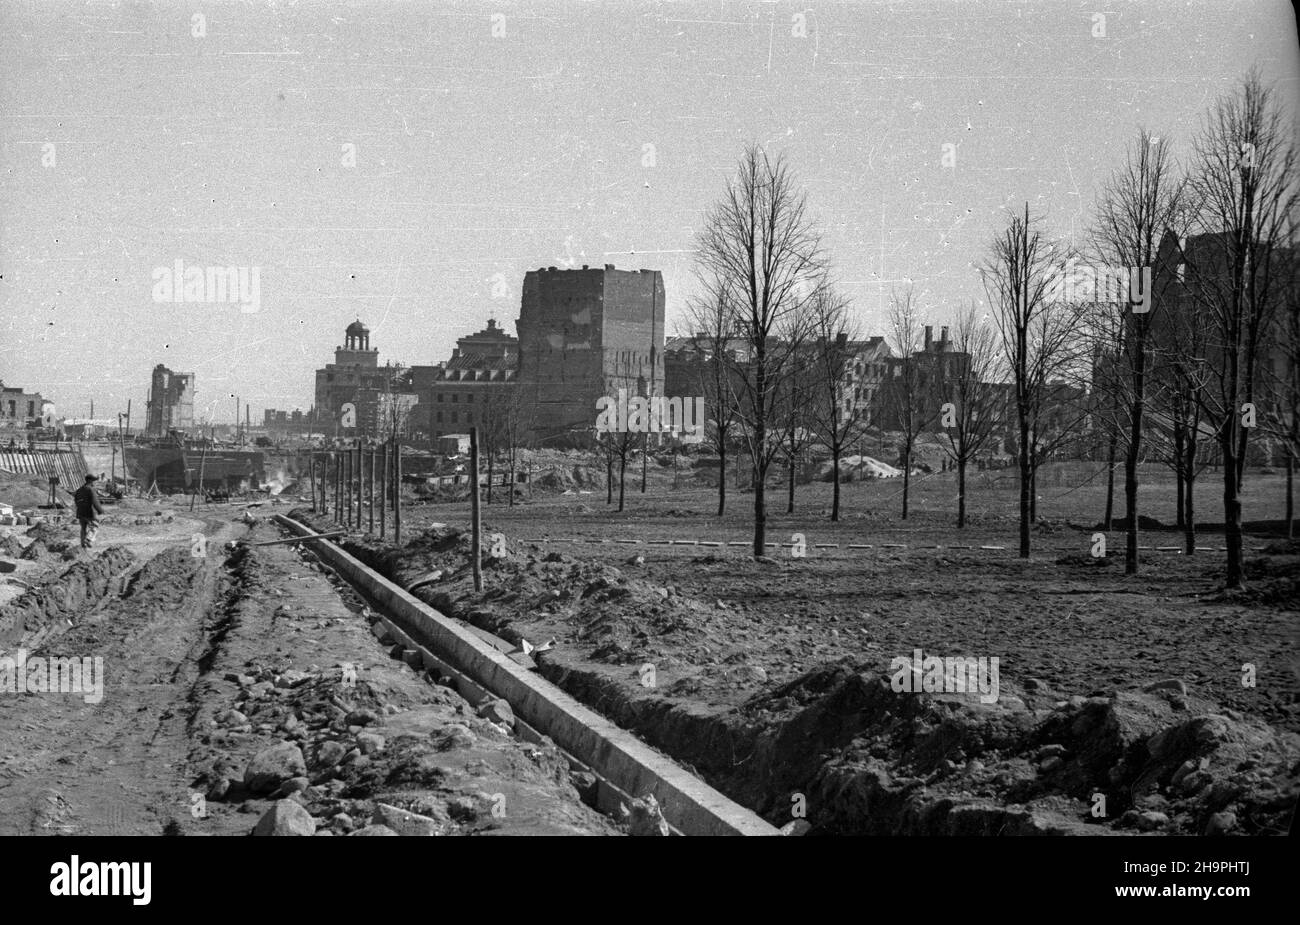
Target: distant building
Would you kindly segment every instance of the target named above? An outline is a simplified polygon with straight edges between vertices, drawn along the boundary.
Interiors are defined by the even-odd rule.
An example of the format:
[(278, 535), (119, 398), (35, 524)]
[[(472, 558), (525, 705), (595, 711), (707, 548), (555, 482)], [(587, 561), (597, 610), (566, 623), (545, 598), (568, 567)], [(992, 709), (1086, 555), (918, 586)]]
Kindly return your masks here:
[(39, 393), (28, 393), (19, 388), (7, 387), (0, 380), (0, 424), (23, 427), (40, 422), (43, 414), (43, 406), (46, 401)]
[(915, 408), (937, 409), (929, 414), (933, 417), (945, 401), (945, 387), (947, 382), (967, 375), (970, 368), (971, 358), (969, 353), (953, 350), (947, 327), (942, 327), (938, 340), (933, 337), (933, 327), (928, 325), (924, 329), (924, 340), (922, 348), (906, 358), (889, 356), (884, 359), (884, 379), (877, 382), (874, 398), (873, 421), (884, 430), (904, 430), (903, 405), (906, 399), (903, 375), (910, 365), (914, 373), (912, 400)]
[[(346, 327), (344, 345), (335, 347), (335, 361), (316, 371), (315, 384), (314, 427), (328, 435), (353, 436), (377, 436), (381, 400), (375, 396), (409, 391), (401, 382), (405, 371), (400, 367), (378, 365), (378, 350), (370, 346), (369, 329), (358, 319)], [(345, 426), (341, 418), (346, 404), (353, 404), (356, 414), (353, 426)], [(414, 396), (408, 401), (398, 403), (414, 405)]]
[(527, 272), (523, 283), (520, 316), (517, 322), (519, 341), (519, 379), (529, 434), (536, 441), (575, 442), (594, 429), (597, 399), (625, 389), (628, 394), (662, 394), (665, 296), (662, 274), (655, 270), (621, 271), (609, 263), (603, 268), (559, 269), (552, 267)]
[(310, 417), (299, 409), (289, 411), (267, 408), (264, 412), (263, 429), (270, 435), (294, 435), (307, 433), (310, 429)]
[(514, 387), (517, 372), (519, 341), (498, 326), (495, 319), (489, 319), (486, 329), (459, 339), (449, 360), (433, 366), (412, 366), (410, 370), (410, 389), (418, 398), (419, 404), (412, 412), (412, 429), (436, 440), (446, 435), (463, 434), (467, 427), (482, 423), (484, 409), (493, 398), (504, 394)]
[(882, 336), (873, 336), (864, 340), (848, 342), (848, 360), (845, 365), (842, 384), (842, 406), (840, 410), (841, 423), (856, 418), (865, 420), (867, 424), (876, 425), (872, 409), (877, 406), (877, 395), (890, 370), (890, 349)]
[(194, 395), (195, 373), (175, 373), (162, 364), (158, 364), (153, 370), (146, 417), (146, 436), (163, 437), (173, 430), (184, 432), (194, 427)]

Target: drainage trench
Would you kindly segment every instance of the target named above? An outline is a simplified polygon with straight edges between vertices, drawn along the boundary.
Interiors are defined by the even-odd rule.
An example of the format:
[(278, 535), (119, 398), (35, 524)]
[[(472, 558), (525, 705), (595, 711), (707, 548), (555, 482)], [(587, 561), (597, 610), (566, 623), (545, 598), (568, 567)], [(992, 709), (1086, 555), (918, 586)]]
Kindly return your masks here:
[[(505, 653), (506, 645), (483, 632), (457, 622), (397, 586), (327, 539), (311, 539), (313, 552), (371, 600), (382, 613), (376, 635), (392, 637), (408, 664), (452, 679), (460, 694), (473, 704), (492, 696), (508, 701), (517, 719), (521, 738), (546, 737), (597, 776), (597, 809), (616, 812), (618, 803), (653, 794), (667, 822), (676, 830), (686, 835), (777, 835), (778, 829), (535, 673)], [(274, 520), (298, 537), (315, 537), (317, 532), (284, 514), (276, 514)]]

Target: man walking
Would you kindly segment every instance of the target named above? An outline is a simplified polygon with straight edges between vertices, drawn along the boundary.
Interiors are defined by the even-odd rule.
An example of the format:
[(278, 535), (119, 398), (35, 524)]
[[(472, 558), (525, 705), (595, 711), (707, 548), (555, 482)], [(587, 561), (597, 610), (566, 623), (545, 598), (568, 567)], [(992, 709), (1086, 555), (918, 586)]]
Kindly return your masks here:
[(74, 493), (76, 516), (80, 524), (81, 530), (80, 544), (82, 548), (89, 549), (93, 544), (98, 525), (96, 515), (104, 513), (94, 488), (94, 483), (98, 478), (92, 474), (87, 474), (85, 478), (85, 484)]

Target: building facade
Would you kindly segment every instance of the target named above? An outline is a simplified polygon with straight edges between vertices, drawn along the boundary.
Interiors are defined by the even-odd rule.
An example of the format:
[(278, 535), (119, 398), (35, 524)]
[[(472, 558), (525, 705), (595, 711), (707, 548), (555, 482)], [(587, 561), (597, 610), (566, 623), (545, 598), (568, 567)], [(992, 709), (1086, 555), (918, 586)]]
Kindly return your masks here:
[(0, 424), (24, 428), (31, 424), (37, 424), (42, 420), (43, 406), (46, 401), (39, 393), (29, 393), (19, 388), (7, 387), (0, 380)]
[[(370, 346), (369, 329), (358, 318), (345, 329), (344, 345), (335, 347), (335, 361), (316, 371), (315, 380), (314, 428), (330, 436), (377, 436), (381, 420), (392, 417), (393, 408), (407, 409), (415, 403), (414, 396), (390, 401), (379, 396), (409, 394), (409, 388), (402, 379), (409, 378), (409, 372), (389, 364), (379, 365), (377, 348)], [(355, 417), (350, 424), (342, 418), (346, 404), (354, 405)]]
[(459, 339), (450, 359), (435, 366), (411, 366), (411, 390), (418, 398), (418, 405), (412, 410), (412, 428), (433, 440), (449, 434), (464, 434), (468, 427), (483, 424), (486, 409), (513, 389), (516, 381), (519, 341), (496, 324), (496, 319), (489, 319), (486, 329)]
[(665, 293), (661, 272), (652, 270), (622, 271), (607, 263), (604, 268), (558, 269), (554, 267), (530, 271), (525, 276), (517, 325), (519, 346), (518, 378), (529, 424), (528, 431), (533, 441), (580, 442), (594, 430), (597, 398), (617, 395), (620, 389), (639, 395), (663, 394)]

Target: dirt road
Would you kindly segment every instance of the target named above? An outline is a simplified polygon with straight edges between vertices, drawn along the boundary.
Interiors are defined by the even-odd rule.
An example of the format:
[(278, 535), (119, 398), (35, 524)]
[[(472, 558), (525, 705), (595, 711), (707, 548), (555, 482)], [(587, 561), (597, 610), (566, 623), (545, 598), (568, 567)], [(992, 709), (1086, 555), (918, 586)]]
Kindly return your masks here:
[[(81, 692), (0, 693), (0, 835), (63, 834), (248, 834), (265, 816), (277, 834), (613, 834), (619, 830), (581, 802), (565, 758), (552, 748), (524, 744), (509, 732), (510, 717), (481, 716), (460, 697), (393, 659), (368, 628), (363, 603), (308, 554), (283, 545), (228, 551), (232, 539), (255, 542), (281, 536), (273, 526), (233, 522), (230, 513), (136, 519), (120, 510), (91, 556), (45, 564), (44, 598), (32, 603), (36, 591), (10, 602), (4, 612), (29, 604), (25, 630), (6, 653), (12, 660), (25, 650), (29, 678), (39, 657), (90, 659)], [(206, 538), (206, 555), (193, 555), (195, 532)], [(102, 699), (96, 695), (91, 678), (102, 678)]]

